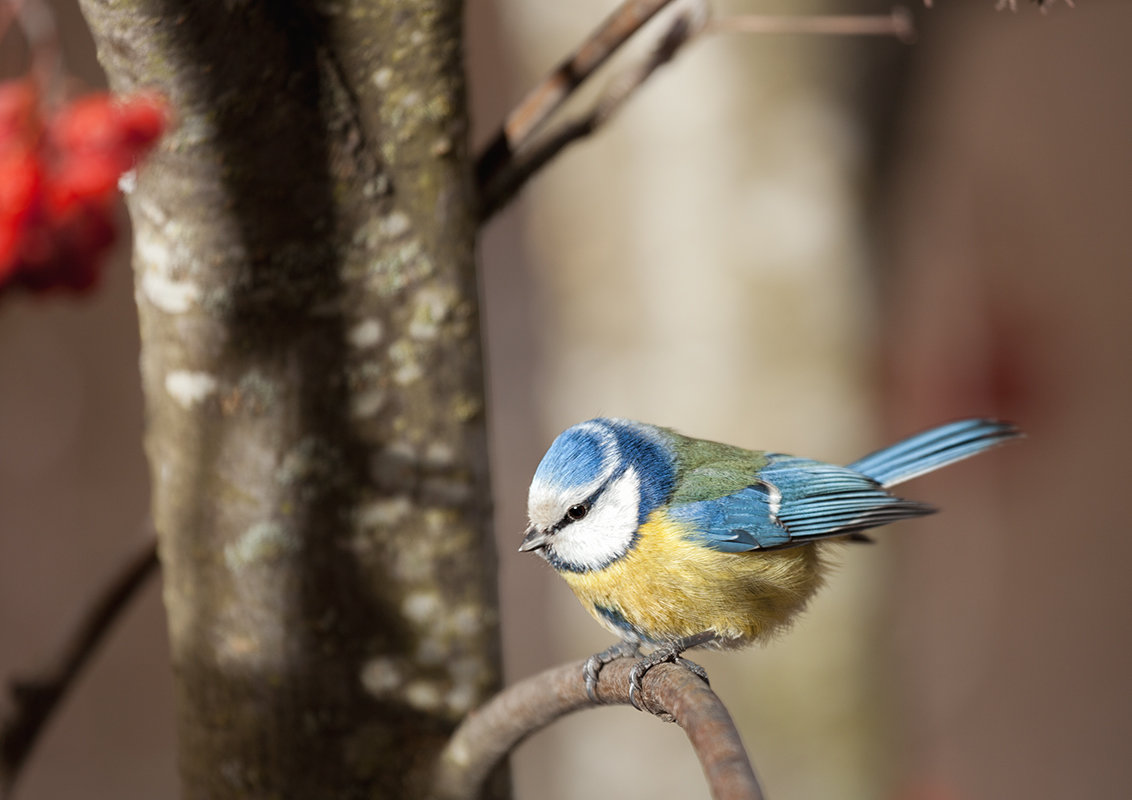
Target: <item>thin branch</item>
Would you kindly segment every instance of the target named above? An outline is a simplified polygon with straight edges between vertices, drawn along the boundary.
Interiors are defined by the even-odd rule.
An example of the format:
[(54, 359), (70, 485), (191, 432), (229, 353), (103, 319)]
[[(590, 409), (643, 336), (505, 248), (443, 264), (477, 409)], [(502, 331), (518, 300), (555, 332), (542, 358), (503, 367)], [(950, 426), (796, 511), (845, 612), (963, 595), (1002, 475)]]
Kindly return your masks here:
[(64, 70), (56, 20), (51, 7), (43, 0), (0, 0), (0, 39), (4, 38), (12, 24), (23, 39), (29, 51), (30, 61), (28, 72), (36, 81), (36, 87), (50, 101), (59, 99), (58, 95), (63, 91)]
[[(474, 800), (492, 769), (521, 741), (566, 714), (595, 705), (587, 698), (580, 661), (556, 667), (506, 689), (463, 721), (440, 756), (434, 796), (437, 800)], [(703, 681), (683, 667), (664, 663), (647, 672), (642, 682), (642, 705), (658, 713), (667, 711), (687, 734), (703, 768), (713, 798), (717, 800), (760, 800), (763, 796), (749, 760), (732, 721), (721, 701)], [(629, 704), (629, 672), (634, 663), (632, 659), (619, 659), (603, 668), (596, 692), (603, 704)]]
[(608, 58), (672, 0), (628, 0), (584, 41), (582, 45), (539, 83), (507, 117), (505, 123), (477, 160), (476, 173), (480, 196), (480, 221), (484, 223), (519, 192), (530, 178), (569, 145), (592, 134), (620, 108), (660, 66), (671, 60), (683, 47), (703, 33), (788, 33), (841, 35), (889, 35), (906, 42), (915, 39), (910, 16), (903, 8), (886, 15), (790, 17), (753, 15), (712, 19), (705, 0), (694, 0), (668, 26), (658, 44), (643, 61), (615, 79), (589, 112), (558, 125), (552, 132), (535, 138), (535, 134), (544, 127), (549, 118)]
[(629, 0), (620, 6), (590, 34), (582, 44), (561, 62), (529, 92), (507, 116), (500, 130), (487, 146), (477, 161), (476, 170), (477, 182), (482, 186), (493, 180), (496, 173), (564, 101), (644, 25), (674, 0)]
[(645, 61), (625, 71), (587, 113), (561, 124), (551, 133), (530, 144), (520, 153), (509, 153), (509, 160), (502, 162), (496, 171), (480, 183), (480, 222), (489, 218), (512, 198), (533, 175), (568, 146), (592, 134), (614, 114), (658, 68), (672, 59), (684, 44), (693, 38), (702, 26), (703, 18), (690, 13), (677, 16), (668, 27), (663, 37)]
[(892, 36), (905, 43), (912, 43), (916, 37), (911, 14), (906, 8), (896, 7), (887, 15), (743, 15), (718, 18), (708, 23), (706, 33), (837, 35), (865, 35)]
[(42, 730), (113, 624), (158, 566), (155, 540), (151, 539), (142, 549), (131, 557), (101, 591), (59, 653), (34, 678), (13, 680), (10, 687), (13, 701), (11, 712), (0, 723), (0, 798), (8, 797)]

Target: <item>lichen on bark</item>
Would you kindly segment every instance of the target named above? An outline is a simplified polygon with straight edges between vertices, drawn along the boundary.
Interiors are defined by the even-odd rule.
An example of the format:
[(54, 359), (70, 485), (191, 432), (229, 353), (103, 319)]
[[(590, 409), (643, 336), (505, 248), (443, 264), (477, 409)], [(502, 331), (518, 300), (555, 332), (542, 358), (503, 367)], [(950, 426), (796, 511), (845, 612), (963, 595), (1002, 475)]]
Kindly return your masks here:
[(135, 229), (135, 268), (148, 422), (147, 439), (178, 698), (180, 761), (185, 797), (424, 797), (436, 754), (455, 722), (500, 682), (493, 552), (490, 543), (482, 365), (474, 263), (475, 211), (465, 142), (466, 124), (459, 2), (252, 3), (82, 0), (113, 88), (154, 87), (171, 97), (179, 121), (127, 199)]

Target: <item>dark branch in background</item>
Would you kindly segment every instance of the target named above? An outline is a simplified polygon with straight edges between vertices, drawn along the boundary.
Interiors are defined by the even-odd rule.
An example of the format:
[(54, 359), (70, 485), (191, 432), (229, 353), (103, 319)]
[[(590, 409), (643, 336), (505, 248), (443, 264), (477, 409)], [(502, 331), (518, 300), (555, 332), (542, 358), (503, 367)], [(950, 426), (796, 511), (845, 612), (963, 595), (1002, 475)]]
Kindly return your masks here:
[(21, 35), (29, 50), (29, 73), (37, 82), (37, 89), (49, 98), (57, 98), (63, 87), (63, 73), (62, 53), (55, 19), (46, 4), (37, 2), (23, 2), (18, 0), (0, 5), (0, 40), (9, 32), (9, 27), (14, 21), (16, 31)]
[[(586, 40), (535, 87), (507, 116), (500, 130), (483, 151), (476, 163), (476, 179), (481, 189), (490, 183), (505, 164), (513, 160), (515, 153), (564, 101), (644, 25), (673, 0), (629, 0), (617, 8)], [(483, 212), (483, 218), (489, 217), (491, 213)]]
[[(531, 143), (520, 151), (518, 147), (526, 143), (516, 139), (516, 150), (509, 150), (493, 171), (488, 171), (483, 161), (492, 153), (487, 150), (477, 166), (480, 194), (480, 220), (485, 221), (516, 195), (531, 177), (569, 145), (592, 134), (617, 111), (658, 68), (672, 59), (680, 49), (698, 33), (704, 20), (689, 13), (677, 16), (667, 28), (663, 37), (643, 62), (627, 70), (615, 79), (587, 113), (559, 125), (550, 133)], [(576, 89), (581, 83), (574, 83), (569, 90)]]
[(743, 15), (714, 19), (708, 23), (706, 33), (783, 34), (850, 35), (867, 35), (892, 36), (904, 43), (912, 43), (916, 37), (911, 14), (904, 8), (896, 7), (887, 15), (823, 15), (805, 16)]
[(0, 723), (0, 798), (8, 797), (41, 732), (62, 699), (85, 667), (110, 628), (158, 565), (155, 540), (151, 540), (133, 556), (101, 591), (60, 652), (33, 678), (13, 680), (10, 685), (13, 707)]
[(751, 15), (712, 19), (705, 0), (692, 0), (667, 26), (660, 40), (644, 60), (614, 79), (588, 112), (558, 125), (552, 132), (536, 137), (557, 109), (621, 47), (673, 0), (628, 0), (587, 37), (586, 41), (552, 71), (508, 114), (502, 127), (477, 160), (476, 175), (480, 198), (480, 222), (486, 221), (515, 196), (528, 180), (568, 145), (592, 134), (609, 119), (660, 66), (668, 62), (688, 43), (704, 33), (750, 33), (852, 35), (885, 35), (907, 42), (915, 38), (909, 12), (897, 7), (890, 15), (832, 16), (783, 16)]
[[(549, 670), (503, 690), (484, 706), (469, 715), (452, 736), (439, 761), (435, 794), (436, 800), (475, 800), (490, 771), (521, 741), (566, 714), (595, 706), (587, 697), (580, 661)], [(663, 663), (647, 672), (643, 680), (642, 705), (655, 712), (668, 712), (685, 731), (699, 759), (714, 800), (761, 800), (763, 794), (730, 716), (719, 698), (701, 679), (683, 667)], [(601, 672), (596, 694), (604, 704), (629, 704), (629, 672), (635, 660), (622, 658), (607, 665)]]

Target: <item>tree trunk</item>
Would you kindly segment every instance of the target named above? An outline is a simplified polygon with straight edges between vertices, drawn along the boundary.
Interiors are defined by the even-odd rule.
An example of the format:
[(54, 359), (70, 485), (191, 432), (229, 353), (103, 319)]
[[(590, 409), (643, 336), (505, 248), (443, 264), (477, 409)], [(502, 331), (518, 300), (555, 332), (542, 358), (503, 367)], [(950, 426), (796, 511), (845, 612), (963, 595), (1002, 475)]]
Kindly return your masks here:
[(456, 721), (499, 684), (499, 661), (474, 252), (474, 208), (467, 153), (460, 3), (455, 0), (315, 3), (81, 0), (112, 86), (121, 92), (153, 86), (173, 100), (178, 125), (142, 172), (128, 203), (135, 228), (135, 273), (142, 339), (141, 367), (148, 412), (147, 445), (177, 688), (182, 789), (186, 798), (422, 797), (438, 750)]

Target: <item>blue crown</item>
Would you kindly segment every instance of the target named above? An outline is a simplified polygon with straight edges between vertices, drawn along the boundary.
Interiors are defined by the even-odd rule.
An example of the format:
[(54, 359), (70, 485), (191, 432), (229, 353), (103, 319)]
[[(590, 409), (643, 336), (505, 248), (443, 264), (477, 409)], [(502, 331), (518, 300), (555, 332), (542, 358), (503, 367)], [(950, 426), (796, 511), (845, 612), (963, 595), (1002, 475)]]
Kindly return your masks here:
[(640, 522), (644, 521), (651, 512), (666, 501), (671, 494), (675, 483), (675, 457), (661, 431), (655, 427), (620, 419), (596, 418), (567, 429), (552, 444), (535, 473), (535, 479), (555, 487), (567, 488), (589, 485), (605, 475), (605, 483), (622, 475), (629, 466), (634, 467), (640, 481)]

